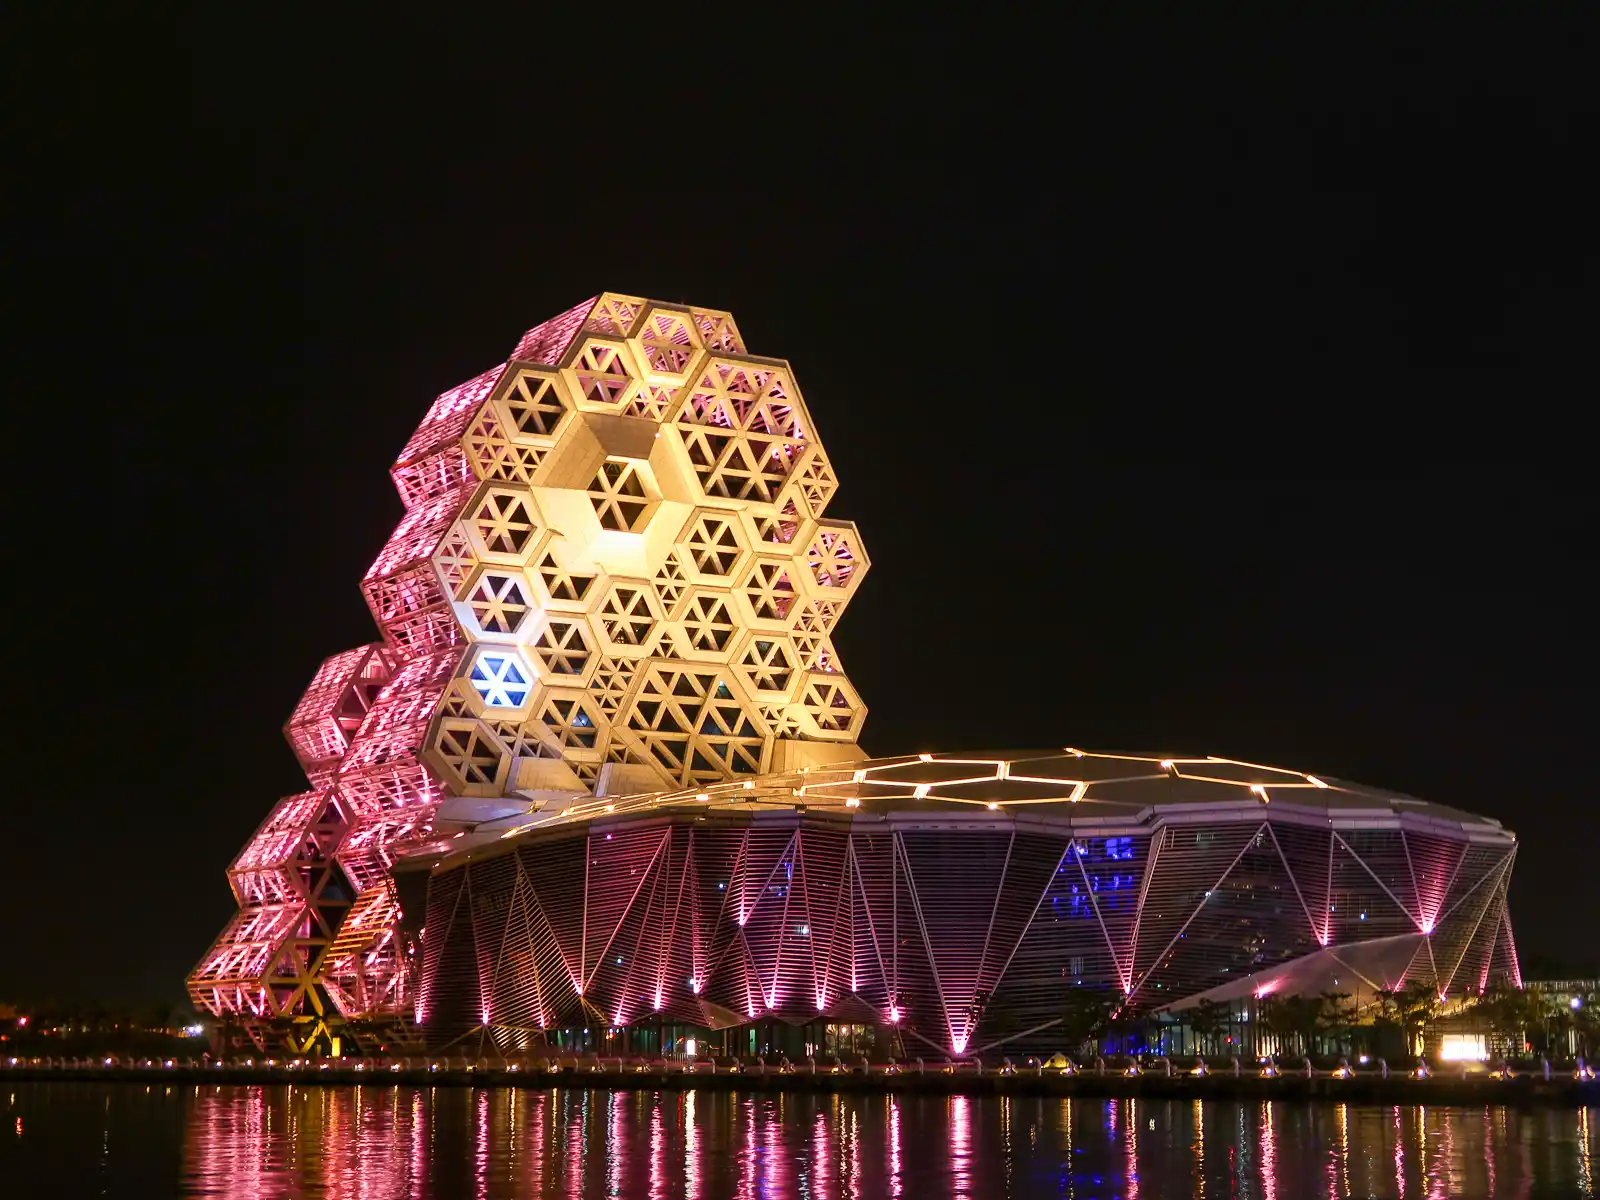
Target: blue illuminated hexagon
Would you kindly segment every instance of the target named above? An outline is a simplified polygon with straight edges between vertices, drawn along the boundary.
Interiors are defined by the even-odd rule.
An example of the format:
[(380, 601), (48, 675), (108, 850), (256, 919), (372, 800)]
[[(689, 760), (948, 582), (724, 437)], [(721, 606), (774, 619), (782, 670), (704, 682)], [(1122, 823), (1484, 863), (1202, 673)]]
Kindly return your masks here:
[(533, 685), (532, 671), (517, 653), (508, 650), (486, 649), (477, 656), (468, 679), (488, 708), (521, 708), (526, 704)]

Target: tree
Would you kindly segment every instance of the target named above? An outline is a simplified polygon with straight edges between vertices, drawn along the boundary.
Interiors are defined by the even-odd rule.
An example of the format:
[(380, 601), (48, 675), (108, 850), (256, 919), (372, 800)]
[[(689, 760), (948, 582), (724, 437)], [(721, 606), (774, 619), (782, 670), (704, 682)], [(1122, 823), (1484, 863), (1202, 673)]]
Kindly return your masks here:
[(1600, 993), (1591, 991), (1580, 997), (1580, 1008), (1570, 1011), (1578, 1041), (1578, 1052), (1588, 1058), (1600, 1055)]
[(1258, 1019), (1264, 1031), (1276, 1037), (1281, 1052), (1288, 1053), (1291, 1047), (1307, 1056), (1311, 1053), (1318, 1030), (1322, 1001), (1320, 997), (1282, 996), (1273, 995), (1260, 999), (1258, 1009)]
[(1395, 996), (1399, 1022), (1405, 1035), (1407, 1051), (1415, 1054), (1424, 1029), (1437, 1015), (1441, 1003), (1432, 985), (1422, 981), (1414, 981), (1405, 985)]
[(1374, 1017), (1376, 1023), (1392, 1023), (1398, 1025), (1400, 1012), (1398, 1001), (1400, 994), (1400, 989), (1376, 989), (1375, 994), (1378, 1005), (1378, 1010)]
[(1072, 1049), (1081, 1051), (1084, 1044), (1093, 1041), (1097, 1047), (1099, 1040), (1112, 1030), (1115, 1024), (1114, 1016), (1121, 1003), (1121, 997), (1100, 989), (1075, 987), (1067, 992), (1060, 1023), (1062, 1033)]
[(1355, 1012), (1350, 1003), (1352, 997), (1349, 993), (1325, 992), (1318, 998), (1317, 1029), (1320, 1034), (1342, 1042), (1348, 1041), (1354, 1021)]
[(1189, 1008), (1184, 1014), (1187, 1024), (1194, 1034), (1197, 1042), (1205, 1046), (1208, 1052), (1217, 1053), (1217, 1039), (1225, 1033), (1231, 1021), (1231, 1009), (1228, 1004), (1212, 1000), (1202, 1000)]
[(1520, 1051), (1527, 1033), (1534, 1030), (1543, 1031), (1547, 1026), (1549, 1011), (1546, 999), (1538, 989), (1518, 989), (1501, 980), (1487, 989), (1473, 1003), (1472, 1012), (1485, 1020), (1492, 1035)]

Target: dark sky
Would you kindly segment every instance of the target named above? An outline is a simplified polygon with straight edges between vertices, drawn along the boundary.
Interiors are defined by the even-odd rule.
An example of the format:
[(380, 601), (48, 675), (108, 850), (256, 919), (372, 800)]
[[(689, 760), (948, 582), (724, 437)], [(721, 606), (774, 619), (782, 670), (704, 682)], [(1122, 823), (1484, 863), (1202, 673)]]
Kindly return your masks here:
[(277, 796), (302, 786), (278, 729), (321, 658), (375, 635), (356, 584), (401, 510), (384, 470), (435, 394), (503, 359), (523, 329), (605, 288), (732, 309), (754, 352), (790, 358), (844, 484), (830, 513), (858, 521), (874, 565), (836, 640), (869, 706), (869, 752), (1059, 745), (1220, 753), (1388, 786), (1501, 818), (1522, 837), (1511, 899), (1525, 958), (1596, 959), (1596, 847), (1593, 413), (1600, 257), (1594, 29), (1517, 10), (1500, 25), (1358, 25), (1302, 12), (1246, 20), (1147, 7), (1050, 27), (986, 7), (971, 27), (857, 14), (814, 26), (760, 26), (746, 9), (659, 9), (649, 23), (530, 9), (471, 24), (447, 7), (426, 27), (382, 16), (257, 25), (214, 9), (126, 26), (35, 28), (9, 44), (21, 152), (12, 175), (9, 400), (24, 418), (12, 449), (12, 585), (37, 623), (13, 614), (12, 772), (0, 863), (0, 997), (171, 995), (232, 909), (223, 868)]

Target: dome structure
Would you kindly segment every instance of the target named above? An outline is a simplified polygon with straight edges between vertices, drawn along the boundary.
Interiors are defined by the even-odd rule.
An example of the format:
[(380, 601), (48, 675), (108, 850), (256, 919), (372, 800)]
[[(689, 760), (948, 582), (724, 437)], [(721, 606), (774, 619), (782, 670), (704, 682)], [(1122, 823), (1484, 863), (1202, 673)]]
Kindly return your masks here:
[(1052, 749), (865, 759), (858, 743), (867, 709), (842, 668), (831, 634), (870, 566), (858, 529), (827, 513), (839, 485), (789, 363), (750, 354), (730, 313), (606, 292), (526, 332), (506, 361), (437, 397), (390, 470), (405, 512), (360, 583), (381, 639), (325, 660), (284, 728), (309, 785), (276, 805), (227, 871), (239, 910), (189, 977), (192, 1000), (267, 1046), (375, 1049), (478, 1034), (511, 1049), (598, 1028), (665, 1043), (665, 1030), (808, 1029), (805, 1046), (871, 1029), (911, 1052), (974, 1053), (1048, 1037), (1075, 989), (1112, 994), (1123, 1014), (1159, 1013), (1198, 995), (1285, 986), (1340, 970), (1385, 987), (1420, 978), (1444, 994), (1518, 974), (1505, 898), (1516, 841), (1495, 822), (1390, 792), (1222, 758)]

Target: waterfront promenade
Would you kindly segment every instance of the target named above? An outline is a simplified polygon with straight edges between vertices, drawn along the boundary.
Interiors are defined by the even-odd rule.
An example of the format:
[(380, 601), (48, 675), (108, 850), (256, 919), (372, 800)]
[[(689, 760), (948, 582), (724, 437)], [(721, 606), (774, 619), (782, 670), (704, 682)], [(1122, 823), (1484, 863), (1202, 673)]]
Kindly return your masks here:
[(515, 1059), (421, 1055), (382, 1059), (217, 1059), (0, 1059), (0, 1080), (210, 1084), (263, 1084), (311, 1086), (437, 1086), (897, 1093), (1221, 1100), (1326, 1100), (1365, 1104), (1466, 1105), (1498, 1104), (1600, 1107), (1600, 1082), (1567, 1068), (1514, 1070), (1508, 1078), (1481, 1068), (1440, 1067), (1419, 1078), (1415, 1071), (1299, 1067), (1220, 1064), (1197, 1073), (1194, 1065), (1158, 1065), (1131, 1070), (1128, 1061), (1063, 1068), (1034, 1064), (983, 1067), (970, 1063), (766, 1063), (758, 1061), (702, 1060), (694, 1063), (568, 1057)]

